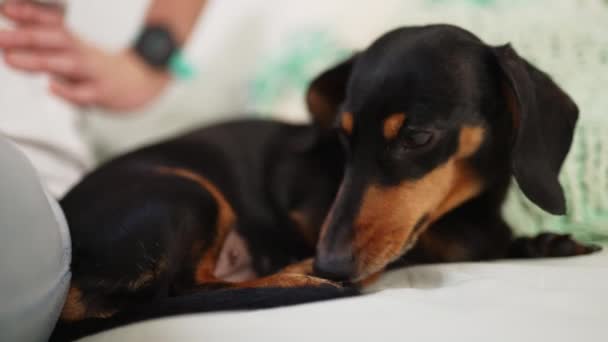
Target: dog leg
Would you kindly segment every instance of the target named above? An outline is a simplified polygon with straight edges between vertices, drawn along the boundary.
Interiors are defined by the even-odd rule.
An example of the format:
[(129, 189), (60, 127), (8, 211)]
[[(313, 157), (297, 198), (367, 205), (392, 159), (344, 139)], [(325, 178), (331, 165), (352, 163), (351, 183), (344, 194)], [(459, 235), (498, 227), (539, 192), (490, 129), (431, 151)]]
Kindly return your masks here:
[(576, 241), (569, 235), (565, 235), (550, 233), (543, 233), (533, 237), (523, 237), (515, 239), (511, 244), (508, 253), (508, 257), (515, 258), (532, 258), (555, 257), (564, 257), (590, 254), (597, 251), (601, 250), (601, 247), (594, 245), (584, 245)]
[(214, 277), (210, 274), (205, 283), (200, 283), (193, 289), (186, 292), (191, 293), (203, 290), (218, 289), (233, 289), (256, 288), (267, 288), (265, 287), (280, 288), (311, 287), (322, 286), (331, 286), (339, 288), (342, 287), (340, 284), (321, 278), (313, 276), (313, 259), (307, 259), (305, 260), (288, 266), (279, 272), (269, 276), (241, 282), (233, 282), (227, 281)]
[(400, 259), (392, 264), (390, 268), (400, 267), (415, 264), (445, 262), (460, 262), (520, 258), (565, 257), (590, 254), (602, 249), (598, 246), (581, 244), (568, 235), (562, 235), (550, 233), (543, 233), (534, 237), (528, 237), (514, 238), (511, 229), (502, 219), (488, 220), (483, 224), (477, 224), (444, 220), (431, 227), (419, 240), (415, 247)]

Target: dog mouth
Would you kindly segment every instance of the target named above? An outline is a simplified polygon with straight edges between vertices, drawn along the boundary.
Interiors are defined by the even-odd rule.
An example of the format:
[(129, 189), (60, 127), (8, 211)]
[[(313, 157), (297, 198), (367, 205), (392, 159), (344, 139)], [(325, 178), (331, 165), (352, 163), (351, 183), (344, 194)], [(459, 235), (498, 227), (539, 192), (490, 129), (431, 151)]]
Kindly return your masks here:
[(366, 280), (370, 276), (385, 269), (391, 263), (400, 259), (413, 248), (414, 248), (420, 237), (425, 231), (429, 224), (430, 218), (429, 214), (424, 214), (417, 222), (412, 229), (410, 233), (403, 243), (401, 249), (391, 258), (376, 263), (372, 263), (365, 265), (364, 270), (354, 277), (349, 280), (352, 283), (359, 283)]
[(430, 217), (427, 213), (419, 219), (412, 230), (412, 232), (406, 240), (402, 250), (399, 257), (403, 256), (406, 253), (413, 248), (422, 234), (426, 229), (429, 225)]
[(401, 258), (415, 246), (418, 239), (420, 235), (412, 235), (405, 243), (403, 247), (399, 253), (392, 258), (385, 261), (380, 264), (369, 267), (367, 267), (365, 271), (347, 281), (347, 283), (357, 284), (362, 282), (366, 280), (370, 276), (382, 271), (389, 265), (393, 262), (398, 260)]
[(414, 247), (421, 235), (425, 231), (429, 224), (430, 217), (428, 214), (424, 214), (417, 222), (412, 230), (412, 232), (405, 242), (402, 250), (399, 257), (397, 259), (401, 257)]

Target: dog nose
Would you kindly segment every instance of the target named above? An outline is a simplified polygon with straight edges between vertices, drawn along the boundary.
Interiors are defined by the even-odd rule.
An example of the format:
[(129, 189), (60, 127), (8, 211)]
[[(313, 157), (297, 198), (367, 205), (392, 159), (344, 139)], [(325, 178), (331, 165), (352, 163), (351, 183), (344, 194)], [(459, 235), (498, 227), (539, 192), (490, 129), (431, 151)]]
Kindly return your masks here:
[(354, 270), (354, 263), (351, 255), (318, 255), (315, 259), (313, 267), (313, 271), (316, 276), (327, 279), (337, 281), (344, 281), (348, 280), (353, 276)]

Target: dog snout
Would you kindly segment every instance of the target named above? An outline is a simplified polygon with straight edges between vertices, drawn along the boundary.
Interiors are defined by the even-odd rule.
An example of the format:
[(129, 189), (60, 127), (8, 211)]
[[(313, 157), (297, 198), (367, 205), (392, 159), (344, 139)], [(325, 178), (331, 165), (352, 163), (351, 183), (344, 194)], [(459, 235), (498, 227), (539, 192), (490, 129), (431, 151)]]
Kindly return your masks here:
[(313, 271), (315, 275), (326, 279), (337, 281), (346, 281), (351, 279), (355, 271), (353, 256), (349, 253), (332, 254), (326, 253), (319, 253), (315, 259)]

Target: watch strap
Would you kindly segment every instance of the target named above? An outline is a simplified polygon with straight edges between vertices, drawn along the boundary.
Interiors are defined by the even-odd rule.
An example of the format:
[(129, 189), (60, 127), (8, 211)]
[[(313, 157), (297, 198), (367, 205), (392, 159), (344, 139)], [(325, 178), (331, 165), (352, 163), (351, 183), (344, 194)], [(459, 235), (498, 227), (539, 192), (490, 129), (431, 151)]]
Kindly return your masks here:
[(168, 68), (172, 75), (176, 78), (182, 80), (186, 80), (191, 79), (195, 77), (196, 73), (194, 66), (187, 61), (184, 55), (181, 50), (176, 50), (171, 57), (169, 61)]

